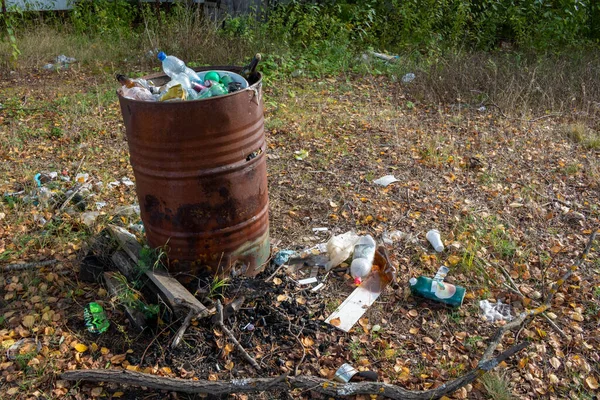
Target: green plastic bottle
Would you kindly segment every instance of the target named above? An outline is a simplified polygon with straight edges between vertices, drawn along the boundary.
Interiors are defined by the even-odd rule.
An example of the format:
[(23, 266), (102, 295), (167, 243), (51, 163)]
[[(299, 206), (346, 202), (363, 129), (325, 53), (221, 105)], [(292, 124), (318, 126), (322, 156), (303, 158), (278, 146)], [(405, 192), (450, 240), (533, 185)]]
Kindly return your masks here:
[(416, 278), (412, 277), (409, 281), (410, 288), (412, 293), (419, 296), (439, 302), (447, 304), (453, 307), (461, 307), (466, 291), (464, 287), (459, 286), (422, 276)]
[(96, 334), (100, 334), (106, 332), (108, 329), (110, 324), (102, 307), (98, 303), (94, 302), (89, 302), (91, 303), (87, 304), (84, 310), (84, 320), (87, 328), (89, 332)]
[(215, 82), (219, 82), (221, 77), (220, 76), (218, 72), (214, 71), (208, 71), (204, 76), (204, 81), (210, 80)]

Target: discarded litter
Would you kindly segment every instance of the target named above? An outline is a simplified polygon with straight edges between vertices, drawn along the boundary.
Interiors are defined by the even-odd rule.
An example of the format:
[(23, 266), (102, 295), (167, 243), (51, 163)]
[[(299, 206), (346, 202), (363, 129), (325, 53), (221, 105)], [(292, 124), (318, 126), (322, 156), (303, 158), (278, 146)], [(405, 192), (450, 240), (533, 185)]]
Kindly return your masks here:
[(436, 252), (441, 252), (444, 250), (444, 246), (440, 236), (440, 232), (439, 231), (434, 229), (435, 230), (430, 230), (426, 235), (427, 240), (429, 241), (434, 248)]
[(133, 79), (121, 74), (115, 75), (121, 86), (121, 94), (125, 97), (133, 100), (144, 101), (176, 101), (204, 99), (233, 93), (249, 87), (247, 78), (256, 80), (256, 68), (261, 58), (260, 54), (255, 55), (249, 65), (243, 68), (241, 75), (230, 71), (216, 70), (204, 72), (197, 72), (190, 68), (181, 60), (171, 55), (167, 55), (163, 52), (158, 52), (157, 57), (162, 64), (163, 72), (172, 79), (164, 85), (159, 87), (152, 82), (141, 79)]
[(298, 285), (308, 285), (310, 284), (317, 283), (317, 278), (315, 277), (311, 277), (309, 278), (304, 279), (297, 281)]
[(308, 157), (309, 153), (307, 150), (303, 149), (294, 152), (294, 158), (297, 160), (301, 161)]
[(68, 68), (69, 64), (75, 63), (77, 61), (75, 58), (64, 56), (66, 55), (62, 54), (58, 56), (57, 56), (53, 65), (53, 63), (49, 63), (43, 66), (44, 69), (49, 70), (58, 70), (64, 68)]
[(444, 282), (443, 281), (448, 271), (448, 267), (442, 266), (438, 271), (434, 279), (424, 276), (414, 277), (409, 280), (410, 291), (415, 295), (443, 303), (444, 303), (453, 307), (461, 307), (466, 291), (463, 287)]
[(346, 383), (350, 381), (354, 375), (358, 373), (358, 370), (357, 370), (351, 365), (347, 363), (343, 363), (338, 369), (335, 373), (333, 380), (343, 383)]
[(81, 219), (82, 223), (89, 227), (90, 227), (95, 224), (96, 220), (100, 216), (100, 212), (96, 211), (89, 211), (81, 214)]
[(385, 244), (390, 245), (391, 245), (398, 241), (402, 240), (407, 237), (407, 234), (403, 232), (398, 230), (395, 230), (391, 232), (385, 232), (382, 236), (382, 240)]
[(396, 182), (399, 180), (392, 175), (387, 175), (373, 181), (375, 184), (386, 187), (392, 183)]
[(416, 77), (414, 73), (408, 73), (404, 75), (401, 80), (402, 80), (403, 83), (411, 83)]
[(6, 358), (9, 360), (15, 360), (19, 355), (24, 354), (30, 354), (37, 355), (41, 351), (42, 347), (42, 343), (36, 339), (30, 338), (24, 338), (17, 341), (8, 348), (6, 352)]
[(84, 318), (85, 324), (89, 332), (96, 334), (100, 334), (106, 332), (108, 329), (110, 324), (102, 307), (98, 303), (94, 302), (89, 302), (86, 306), (84, 310)]
[(312, 230), (314, 233), (323, 232), (327, 232), (328, 230), (328, 228), (326, 227), (315, 227), (317, 228), (312, 228)]
[(312, 292), (316, 292), (320, 290), (324, 287), (324, 283), (319, 283), (319, 284), (312, 288), (311, 291)]
[(379, 246), (374, 258), (374, 266), (371, 272), (363, 281), (325, 321), (335, 327), (345, 332), (349, 332), (355, 324), (367, 310), (377, 299), (385, 287), (396, 280), (396, 269), (391, 263), (388, 256), (385, 247)]
[(375, 254), (376, 243), (370, 235), (366, 235), (361, 237), (355, 244), (353, 258), (350, 268), (351, 275), (354, 279), (354, 283), (358, 285), (361, 284), (363, 278), (367, 276), (371, 271)]
[(291, 257), (296, 257), (300, 255), (295, 251), (291, 250), (279, 250), (281, 251), (277, 252), (273, 258), (273, 262), (276, 266), (280, 266), (286, 263)]
[(395, 61), (400, 58), (399, 57), (398, 55), (392, 56), (382, 53), (371, 51), (369, 52), (373, 57), (378, 58), (387, 62), (391, 62)]
[(336, 267), (349, 258), (359, 237), (356, 233), (349, 231), (346, 233), (332, 237), (327, 243), (327, 252), (329, 256), (329, 261), (326, 266), (326, 270), (328, 271), (332, 268)]
[(485, 319), (490, 322), (502, 321), (511, 321), (513, 318), (511, 314), (510, 305), (504, 304), (500, 301), (493, 303), (487, 300), (481, 300), (479, 304), (480, 308)]

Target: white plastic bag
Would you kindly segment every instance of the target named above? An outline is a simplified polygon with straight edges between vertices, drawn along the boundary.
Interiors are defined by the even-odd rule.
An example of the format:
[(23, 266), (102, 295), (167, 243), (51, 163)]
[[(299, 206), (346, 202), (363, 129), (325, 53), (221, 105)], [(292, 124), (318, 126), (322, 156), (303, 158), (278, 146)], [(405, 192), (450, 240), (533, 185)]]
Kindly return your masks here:
[(327, 250), (329, 258), (329, 261), (326, 266), (326, 270), (328, 271), (337, 266), (350, 257), (352, 253), (354, 246), (360, 237), (354, 231), (348, 231), (348, 232), (332, 237), (327, 243)]

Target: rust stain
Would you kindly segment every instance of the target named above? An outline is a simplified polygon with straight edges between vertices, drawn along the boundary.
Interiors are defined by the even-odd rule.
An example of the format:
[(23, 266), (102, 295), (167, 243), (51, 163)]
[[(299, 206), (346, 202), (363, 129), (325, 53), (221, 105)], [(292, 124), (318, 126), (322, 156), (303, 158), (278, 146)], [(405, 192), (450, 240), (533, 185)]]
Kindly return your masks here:
[[(261, 92), (261, 79), (245, 90), (208, 100), (164, 103), (134, 101), (118, 95), (124, 120), (139, 203), (149, 245), (156, 248), (166, 246), (171, 272), (184, 272), (194, 275), (207, 273), (225, 275), (233, 272), (253, 276), (261, 271), (269, 256), (268, 197), (263, 107)], [(146, 76), (159, 84), (167, 79), (164, 75)], [(211, 67), (239, 72), (240, 67)], [(258, 154), (251, 159), (248, 154)]]

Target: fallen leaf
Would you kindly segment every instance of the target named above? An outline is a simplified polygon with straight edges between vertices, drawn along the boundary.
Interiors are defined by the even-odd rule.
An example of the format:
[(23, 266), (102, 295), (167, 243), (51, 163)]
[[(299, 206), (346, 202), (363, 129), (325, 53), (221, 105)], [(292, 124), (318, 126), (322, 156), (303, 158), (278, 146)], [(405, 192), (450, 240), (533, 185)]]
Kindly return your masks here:
[(415, 335), (419, 332), (419, 328), (413, 327), (409, 329), (409, 333), (413, 335)]
[(124, 394), (124, 392), (119, 392), (121, 391), (117, 392), (116, 392), (112, 394), (112, 397), (115, 398), (119, 398), (123, 396)]
[(301, 339), (301, 341), (304, 347), (308, 347), (309, 348), (313, 346), (314, 344), (314, 342), (310, 337), (306, 336)]
[(447, 261), (450, 266), (455, 266), (461, 261), (461, 257), (454, 255), (452, 255), (448, 257)]
[(557, 359), (559, 358), (554, 357), (550, 359), (550, 364), (554, 367), (552, 368), (557, 369), (561, 366), (561, 362)]
[(337, 327), (339, 327), (341, 325), (341, 321), (339, 317), (338, 317), (331, 319), (329, 322), (332, 326)]
[(282, 294), (277, 296), (277, 300), (278, 302), (282, 302), (288, 299), (288, 296), (284, 294)]
[(235, 362), (231, 361), (224, 366), (225, 368), (226, 369), (230, 371), (232, 370), (234, 366), (234, 363)]
[(103, 346), (100, 350), (101, 354), (104, 355), (108, 354), (111, 351), (108, 348), (104, 347)]
[(597, 379), (593, 376), (589, 375), (585, 380), (585, 381), (589, 388), (593, 390), (597, 390), (599, 386)]
[(19, 388), (18, 387), (14, 387), (9, 389), (8, 389), (6, 393), (7, 394), (12, 396), (17, 394), (19, 392)]
[(89, 347), (84, 344), (80, 343), (77, 343), (74, 347), (77, 352), (82, 353), (86, 351), (87, 351), (88, 348)]
[(282, 281), (279, 277), (275, 277), (273, 280), (273, 282), (275, 285), (279, 285), (283, 282)]
[(418, 315), (418, 311), (414, 309), (413, 309), (408, 312), (409, 316), (413, 317), (417, 317)]
[(95, 387), (91, 392), (92, 397), (100, 397), (102, 395), (103, 389), (102, 387)]
[(430, 337), (425, 337), (424, 336), (423, 341), (426, 343), (430, 345), (433, 345), (434, 343), (433, 339), (429, 338)]
[(27, 315), (23, 318), (22, 322), (23, 326), (28, 327), (26, 328), (31, 328), (34, 326), (35, 322), (35, 317), (31, 315)]
[(579, 313), (577, 312), (573, 312), (571, 316), (572, 319), (579, 322), (583, 322), (584, 321), (584, 317)]

